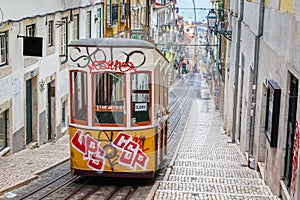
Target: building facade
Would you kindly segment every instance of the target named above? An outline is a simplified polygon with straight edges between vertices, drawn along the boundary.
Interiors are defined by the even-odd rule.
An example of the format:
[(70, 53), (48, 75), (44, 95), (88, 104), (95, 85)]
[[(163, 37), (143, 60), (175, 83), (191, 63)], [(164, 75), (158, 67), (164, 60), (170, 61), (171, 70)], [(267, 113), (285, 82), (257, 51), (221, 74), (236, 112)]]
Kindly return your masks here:
[(241, 150), (247, 153), (249, 157), (253, 157), (255, 161), (255, 169), (260, 171), (267, 185), (271, 187), (273, 193), (286, 199), (296, 199), (299, 192), (299, 163), (298, 159), (299, 147), (299, 131), (298, 124), (300, 116), (299, 88), (300, 68), (299, 62), (300, 58), (299, 50), (300, 46), (299, 34), (300, 14), (299, 0), (241, 0), (230, 2), (230, 14), (229, 23), (232, 28), (232, 40), (228, 45), (225, 81), (224, 112), (224, 129), (232, 137), (232, 141), (239, 143)]
[(94, 37), (103, 37), (103, 26), (101, 25), (103, 17), (103, 4), (101, 0), (69, 0), (39, 1), (35, 0), (10, 2), (1, 0), (1, 2), (0, 42), (0, 150), (1, 154), (17, 152), (25, 148), (39, 146), (49, 141), (58, 139), (67, 132), (69, 114), (68, 109), (69, 99), (68, 76), (69, 76), (66, 63), (68, 59), (68, 43), (79, 38)]

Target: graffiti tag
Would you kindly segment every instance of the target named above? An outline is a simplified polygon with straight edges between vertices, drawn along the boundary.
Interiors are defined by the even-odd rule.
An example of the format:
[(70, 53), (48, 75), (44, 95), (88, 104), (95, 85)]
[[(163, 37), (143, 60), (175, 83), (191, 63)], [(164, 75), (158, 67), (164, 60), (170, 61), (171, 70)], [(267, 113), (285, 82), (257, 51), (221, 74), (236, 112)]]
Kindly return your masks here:
[(300, 145), (300, 134), (297, 120), (296, 122), (295, 129), (295, 136), (294, 140), (293, 155), (292, 172), (292, 181), (291, 179), (292, 185), (292, 197), (294, 197), (296, 188), (296, 182), (298, 166), (298, 153)]
[(105, 154), (104, 150), (100, 147), (100, 142), (95, 139), (89, 135), (84, 135), (81, 130), (77, 130), (71, 141), (72, 146), (76, 149), (81, 153), (83, 154), (83, 156), (84, 160), (88, 160), (88, 166), (92, 169), (99, 171), (103, 171), (104, 167), (105, 159), (104, 161)]
[(89, 72), (103, 70), (108, 70), (112, 71), (125, 73), (129, 71), (135, 71), (135, 69), (142, 66), (146, 61), (146, 57), (144, 53), (144, 52), (137, 50), (127, 53), (123, 52), (118, 52), (121, 54), (119, 55), (124, 55), (123, 59), (111, 60), (106, 60), (107, 56), (106, 54), (102, 49), (98, 48), (94, 48), (86, 47), (85, 50), (85, 54), (83, 49), (78, 47), (74, 47), (70, 53), (70, 60), (75, 63), (77, 67), (82, 68), (87, 68), (91, 71)]
[(141, 150), (139, 144), (133, 141), (131, 136), (125, 133), (122, 132), (121, 131), (112, 143), (113, 146), (122, 151), (122, 152), (119, 158), (119, 162), (121, 165), (126, 166), (132, 169), (136, 169), (138, 165), (139, 166), (143, 169), (145, 170), (148, 162), (149, 161), (149, 157)]
[[(135, 170), (138, 166), (145, 170), (147, 166), (148, 160), (149, 162), (149, 157), (144, 153), (139, 144), (133, 141), (131, 136), (125, 133), (120, 132), (112, 142), (111, 145), (120, 151), (120, 155), (118, 159), (119, 165), (125, 166)], [(94, 170), (100, 171), (104, 171), (105, 161), (106, 155), (106, 151), (99, 145), (101, 144), (99, 141), (87, 134), (84, 134), (82, 130), (77, 130), (71, 140), (71, 143), (74, 148), (83, 155), (83, 159), (88, 161), (88, 167)], [(116, 156), (115, 153), (111, 155)]]
[(132, 62), (121, 62), (118, 60), (113, 61), (113, 60), (108, 61), (102, 60), (98, 61), (93, 61), (91, 65), (88, 65), (90, 72), (95, 71), (103, 70), (101, 71), (107, 70), (112, 71), (125, 73), (129, 71), (136, 71), (135, 67)]

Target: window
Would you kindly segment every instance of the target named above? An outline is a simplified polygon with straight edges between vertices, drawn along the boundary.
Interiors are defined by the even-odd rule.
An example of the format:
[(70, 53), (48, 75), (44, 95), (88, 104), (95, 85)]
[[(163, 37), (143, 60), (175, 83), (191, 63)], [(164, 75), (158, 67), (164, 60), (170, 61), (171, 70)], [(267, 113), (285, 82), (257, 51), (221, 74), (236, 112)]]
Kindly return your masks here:
[(7, 34), (5, 31), (4, 33), (0, 33), (0, 66), (7, 64), (7, 48), (8, 50), (7, 45)]
[(108, 0), (107, 3), (107, 25), (112, 25), (112, 4), (111, 0)]
[(112, 21), (113, 23), (117, 23), (119, 18), (118, 17), (118, 4), (113, 4), (112, 7)]
[(67, 60), (67, 41), (68, 43), (67, 39), (68, 31), (67, 33), (68, 29), (67, 22), (68, 22), (67, 18), (63, 18), (62, 21), (63, 21), (62, 24), (60, 28), (61, 28), (60, 37), (60, 57), (62, 57), (62, 62), (66, 62)]
[(87, 74), (86, 72), (72, 71), (71, 74), (71, 94), (72, 100), (71, 98), (72, 105), (71, 112), (72, 110), (71, 118), (71, 122), (79, 123), (83, 124), (87, 124)]
[(35, 35), (35, 24), (30, 25), (26, 26), (26, 36), (30, 37), (34, 37)]
[(73, 18), (73, 40), (78, 40), (79, 38), (79, 15), (77, 14), (78, 15), (74, 15)]
[(66, 128), (67, 127), (66, 118), (66, 101), (63, 101), (62, 104), (62, 113), (61, 111), (62, 115), (61, 117), (62, 125), (62, 129)]
[(97, 36), (98, 38), (102, 38), (102, 10), (100, 7), (97, 11), (97, 19), (96, 17), (97, 21)]
[(125, 91), (124, 82), (124, 74), (118, 73), (114, 73), (107, 72), (103, 73), (94, 73), (93, 75), (94, 95), (93, 99), (94, 109), (94, 117), (95, 115), (94, 124), (105, 124), (114, 126), (121, 125), (125, 125), (125, 100), (124, 93), (125, 95), (124, 89)]
[(0, 151), (4, 149), (6, 146), (7, 148), (8, 132), (8, 110), (3, 111), (5, 112), (0, 112)]
[(53, 42), (54, 30), (54, 25), (53, 27), (54, 21), (52, 20), (48, 22), (48, 44), (49, 48), (51, 46), (53, 46)]
[[(132, 99), (131, 105), (132, 109), (132, 114), (131, 119), (132, 124), (141, 125), (146, 125), (150, 124), (150, 98), (151, 100), (150, 91), (150, 74), (148, 73), (137, 73), (132, 75), (131, 79), (132, 91), (132, 95), (131, 99)], [(142, 123), (139, 122), (144, 122)]]
[(91, 11), (89, 11), (87, 12), (86, 21), (86, 38), (91, 38)]
[(268, 84), (267, 103), (266, 117), (265, 124), (265, 131), (266, 135), (271, 147), (275, 147), (277, 146), (278, 134), (279, 112), (280, 112), (280, 96), (281, 90), (280, 88), (275, 81), (269, 79)]

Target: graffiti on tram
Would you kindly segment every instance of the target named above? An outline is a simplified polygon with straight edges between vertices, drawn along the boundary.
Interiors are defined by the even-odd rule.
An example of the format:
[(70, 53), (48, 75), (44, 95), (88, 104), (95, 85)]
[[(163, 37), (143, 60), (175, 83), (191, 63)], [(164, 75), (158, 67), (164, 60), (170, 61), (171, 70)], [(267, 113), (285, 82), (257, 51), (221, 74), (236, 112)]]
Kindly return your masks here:
[[(80, 68), (85, 68), (89, 69), (89, 72), (100, 71), (111, 71), (125, 73), (130, 71), (134, 71), (145, 64), (146, 60), (145, 52), (139, 50), (135, 50), (130, 52), (119, 51), (121, 52), (115, 52), (119, 59), (111, 60), (107, 59), (108, 57), (107, 52), (99, 48), (85, 47), (87, 48), (81, 47), (76, 47), (71, 50), (70, 55), (70, 60), (75, 63), (76, 66)], [(114, 57), (114, 55), (111, 56)]]
[(119, 132), (115, 138), (108, 143), (103, 140), (104, 145), (101, 147), (101, 140), (99, 141), (90, 135), (86, 133), (84, 134), (82, 130), (78, 129), (75, 133), (71, 140), (72, 147), (82, 154), (83, 160), (87, 160), (87, 164), (90, 169), (99, 171), (103, 171), (107, 160), (111, 170), (114, 171), (114, 167), (116, 162), (120, 165), (127, 167), (133, 170), (135, 170), (139, 167), (146, 171), (149, 158), (146, 153), (144, 153), (145, 150), (149, 150), (149, 148), (144, 148), (143, 139), (137, 141), (138, 137), (134, 136), (132, 139), (132, 136), (123, 132)]

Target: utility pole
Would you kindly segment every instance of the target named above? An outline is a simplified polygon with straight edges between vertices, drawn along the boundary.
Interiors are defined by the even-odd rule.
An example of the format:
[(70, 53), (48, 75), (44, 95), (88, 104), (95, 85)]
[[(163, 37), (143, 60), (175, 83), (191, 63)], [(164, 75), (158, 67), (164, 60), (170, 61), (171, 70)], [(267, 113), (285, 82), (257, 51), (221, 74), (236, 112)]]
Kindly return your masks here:
[[(194, 52), (195, 60), (195, 64), (196, 68), (198, 68), (197, 51), (198, 53), (197, 48), (198, 48), (197, 45), (198, 33), (196, 24), (197, 20), (196, 9), (195, 0), (193, 0), (194, 14), (194, 27), (195, 39), (194, 37), (195, 43)], [(200, 88), (199, 86), (200, 94), (200, 98), (202, 98), (202, 93), (201, 95), (202, 91), (201, 90), (202, 86), (202, 82), (201, 73), (200, 74)]]
[(150, 31), (149, 33), (150, 29), (150, 0), (146, 0), (146, 35), (147, 35), (146, 37), (149, 42), (150, 36)]

